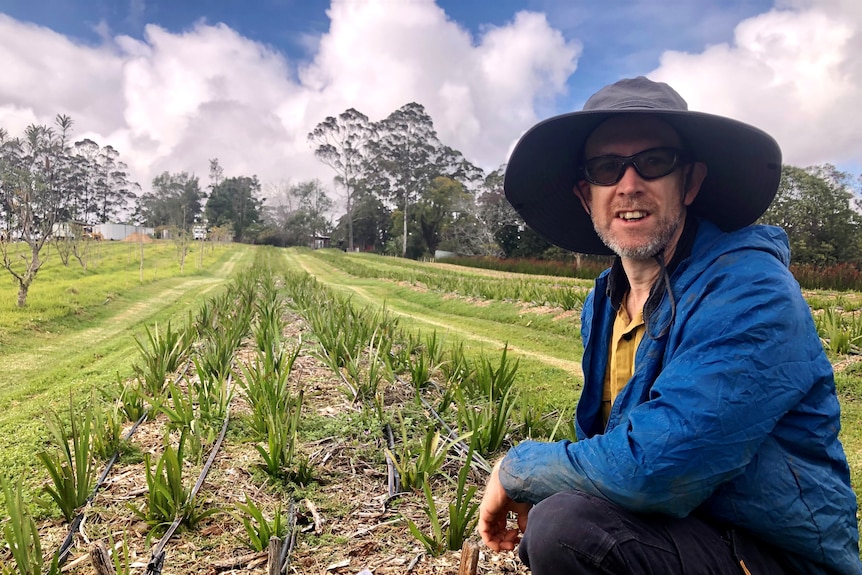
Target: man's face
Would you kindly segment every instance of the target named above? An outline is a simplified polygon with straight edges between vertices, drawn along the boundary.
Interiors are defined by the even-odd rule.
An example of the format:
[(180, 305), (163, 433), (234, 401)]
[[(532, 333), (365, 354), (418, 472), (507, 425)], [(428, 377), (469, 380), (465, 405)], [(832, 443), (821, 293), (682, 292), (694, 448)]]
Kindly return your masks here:
[[(591, 216), (595, 230), (604, 243), (621, 257), (636, 260), (650, 259), (663, 249), (670, 254), (681, 233), (686, 207), (695, 199), (702, 177), (699, 169), (688, 189), (684, 191), (685, 172), (688, 166), (682, 165), (666, 176), (650, 180), (643, 179), (633, 167), (628, 165), (620, 182), (606, 186), (580, 181), (576, 190), (584, 206)], [(600, 125), (586, 141), (585, 159), (606, 155), (629, 156), (652, 148), (663, 147), (681, 148), (680, 138), (673, 128), (657, 118), (649, 116), (611, 118)]]

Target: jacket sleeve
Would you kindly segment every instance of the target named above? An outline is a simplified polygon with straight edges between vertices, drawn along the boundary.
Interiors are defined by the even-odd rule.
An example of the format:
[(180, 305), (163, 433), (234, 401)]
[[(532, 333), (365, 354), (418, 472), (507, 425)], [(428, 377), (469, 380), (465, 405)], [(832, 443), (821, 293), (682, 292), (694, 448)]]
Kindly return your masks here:
[(748, 251), (743, 255), (731, 253), (718, 258), (690, 287), (681, 289), (674, 326), (668, 335), (667, 352), (659, 359), (638, 352), (639, 362), (662, 361), (664, 366), (644, 398), (633, 398), (628, 385), (617, 400), (627, 403), (616, 425), (605, 433), (575, 443), (564, 441), (555, 443), (525, 442), (512, 449), (502, 462), (499, 478), (511, 498), (535, 503), (559, 491), (575, 489), (605, 498), (634, 511), (685, 516), (709, 497), (719, 485), (741, 474), (779, 421), (797, 404), (817, 381), (829, 381), (829, 369), (808, 308), (793, 277), (779, 261), (765, 253)]

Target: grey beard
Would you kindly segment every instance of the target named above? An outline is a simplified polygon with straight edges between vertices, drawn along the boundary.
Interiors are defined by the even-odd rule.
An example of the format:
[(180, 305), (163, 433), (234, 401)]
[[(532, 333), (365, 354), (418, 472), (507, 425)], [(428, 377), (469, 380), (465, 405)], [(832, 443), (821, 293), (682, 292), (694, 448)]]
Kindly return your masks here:
[(594, 225), (594, 229), (604, 244), (616, 254), (623, 258), (635, 260), (646, 260), (653, 259), (657, 254), (665, 249), (681, 223), (683, 213), (679, 212), (676, 218), (672, 219), (663, 220), (656, 234), (650, 238), (649, 242), (643, 245), (634, 247), (624, 247), (619, 244)]

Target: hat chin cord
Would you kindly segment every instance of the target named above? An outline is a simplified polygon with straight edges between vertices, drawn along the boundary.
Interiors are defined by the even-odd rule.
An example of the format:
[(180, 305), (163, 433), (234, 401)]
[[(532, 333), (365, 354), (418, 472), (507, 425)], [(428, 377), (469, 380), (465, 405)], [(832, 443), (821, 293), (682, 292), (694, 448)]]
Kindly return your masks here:
[[(657, 253), (652, 256), (658, 264), (660, 269), (659, 277), (657, 281), (662, 282), (662, 286), (669, 299), (671, 309), (670, 318), (668, 322), (660, 331), (657, 335), (653, 335), (649, 328), (648, 317), (644, 318), (647, 325), (647, 332), (652, 339), (658, 339), (666, 335), (675, 319), (676, 313), (676, 304), (668, 272), (665, 263), (665, 250), (666, 246), (662, 246)], [(683, 209), (686, 210), (684, 199), (689, 187), (691, 177), (693, 170), (693, 163), (685, 177), (685, 181), (682, 190), (681, 200), (683, 204)]]
[(670, 319), (664, 327), (662, 327), (658, 334), (653, 334), (650, 328), (649, 317), (645, 317), (646, 331), (650, 338), (654, 339), (658, 339), (665, 336), (669, 330), (675, 319), (676, 311), (676, 304), (672, 289), (669, 275), (665, 264), (664, 257), (665, 248), (663, 246), (653, 257), (659, 265), (660, 269), (659, 277), (657, 281), (662, 283), (662, 288), (667, 295), (670, 303), (671, 310)]

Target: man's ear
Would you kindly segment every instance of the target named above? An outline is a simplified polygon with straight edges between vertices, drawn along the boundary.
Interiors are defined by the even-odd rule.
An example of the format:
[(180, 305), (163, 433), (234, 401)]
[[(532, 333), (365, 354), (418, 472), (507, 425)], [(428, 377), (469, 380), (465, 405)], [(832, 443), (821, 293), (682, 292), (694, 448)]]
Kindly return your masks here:
[(684, 182), (684, 195), (683, 199), (684, 205), (689, 206), (696, 198), (708, 171), (706, 164), (702, 162), (694, 162), (689, 168), (686, 174)]
[(585, 180), (579, 180), (573, 188), (573, 192), (578, 198), (582, 206), (587, 213), (587, 214), (591, 216), (591, 210), (590, 206), (591, 202), (591, 191), (590, 184)]

